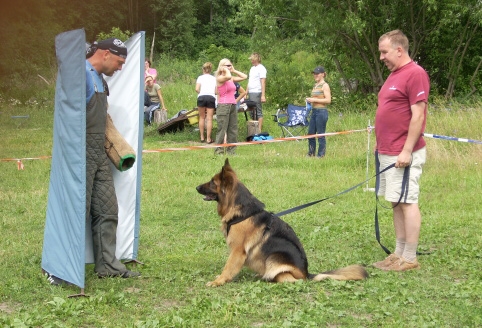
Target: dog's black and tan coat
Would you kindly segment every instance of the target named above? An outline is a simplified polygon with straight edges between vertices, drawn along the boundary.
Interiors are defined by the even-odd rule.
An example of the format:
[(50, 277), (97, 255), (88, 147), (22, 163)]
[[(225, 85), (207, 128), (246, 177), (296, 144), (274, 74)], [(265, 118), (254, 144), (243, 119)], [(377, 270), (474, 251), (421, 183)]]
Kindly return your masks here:
[(251, 194), (249, 190), (240, 182), (226, 158), (225, 166), (208, 182), (200, 185), (196, 188), (199, 193), (205, 196), (204, 201), (218, 201), (218, 213), (221, 218), (223, 232), (230, 250), (229, 257), (222, 273), (213, 281), (208, 283), (208, 286), (220, 286), (232, 280), (240, 271), (244, 265), (261, 275), (264, 280), (276, 282), (292, 282), (302, 279), (308, 279), (317, 281), (329, 278), (339, 280), (360, 280), (367, 277), (367, 273), (361, 265), (353, 265), (343, 268), (318, 274), (308, 274), (308, 261), (302, 245), (292, 228), (278, 217), (264, 209), (264, 204)]

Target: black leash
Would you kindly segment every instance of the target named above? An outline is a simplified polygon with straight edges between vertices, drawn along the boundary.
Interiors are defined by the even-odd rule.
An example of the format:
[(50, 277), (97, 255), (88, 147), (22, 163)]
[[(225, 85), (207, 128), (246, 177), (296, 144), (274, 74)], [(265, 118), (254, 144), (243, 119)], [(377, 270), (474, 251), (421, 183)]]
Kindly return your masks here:
[(316, 204), (321, 202), (338, 196), (346, 193), (364, 184), (375, 177), (377, 177), (382, 173), (394, 167), (395, 165), (396, 164), (392, 164), (381, 171), (376, 173), (375, 175), (368, 179), (350, 188), (331, 196), (315, 201), (294, 207), (290, 209), (274, 214), (279, 217), (284, 215), (289, 214), (294, 212), (305, 208)]
[[(301, 205), (292, 208), (275, 214), (278, 217), (295, 212), (299, 210), (303, 209), (321, 202), (338, 196), (346, 193), (364, 184), (376, 176), (376, 183), (375, 192), (376, 198), (375, 221), (375, 231), (376, 239), (380, 246), (388, 254), (393, 253), (386, 247), (381, 243), (379, 226), (378, 211), (378, 207), (379, 201), (378, 194), (380, 179), (380, 174), (384, 173), (390, 169), (395, 167), (395, 164), (392, 164), (380, 171), (380, 164), (378, 158), (378, 152), (375, 152), (375, 157), (376, 173), (375, 175), (356, 185), (343, 191), (331, 196), (315, 201)], [(406, 202), (408, 193), (409, 183), (408, 184), (410, 173), (410, 166), (406, 166), (404, 170), (400, 197), (396, 205), (391, 208), (393, 208), (399, 205), (402, 199)], [(426, 255), (432, 252), (417, 252), (417, 255)]]
[[(381, 243), (380, 238), (379, 224), (378, 215), (378, 206), (379, 202), (378, 193), (380, 181), (379, 175), (383, 172), (388, 168), (394, 167), (395, 164), (392, 164), (381, 172), (379, 172), (380, 164), (378, 157), (378, 153), (379, 152), (375, 151), (375, 155), (376, 183), (375, 187), (376, 203), (375, 216), (374, 214), (375, 224), (375, 233), (377, 241), (381, 247), (389, 256), (392, 252)], [(410, 166), (405, 166), (404, 173), (402, 181), (401, 192), (400, 197), (397, 203), (392, 207), (392, 209), (400, 204), (400, 203), (404, 197), (403, 201), (405, 204), (408, 196), (409, 186)], [(416, 255), (428, 255), (433, 252), (418, 252), (417, 250)]]
[[(375, 233), (377, 241), (381, 247), (387, 254), (393, 253), (381, 243), (379, 227), (378, 212), (378, 206), (379, 202), (378, 193), (380, 181), (380, 177), (379, 177), (382, 172), (386, 171), (386, 169), (380, 172), (380, 164), (377, 151), (375, 151), (375, 161), (376, 177), (375, 192), (376, 198), (375, 221)], [(403, 175), (401, 191), (400, 197), (396, 205), (391, 208), (393, 208), (399, 205), (403, 197), (405, 196), (404, 202), (406, 201), (408, 193), (408, 189), (409, 173), (410, 173), (409, 166), (406, 166), (404, 170), (404, 175)], [(395, 164), (392, 164), (386, 168), (391, 168), (395, 166)]]

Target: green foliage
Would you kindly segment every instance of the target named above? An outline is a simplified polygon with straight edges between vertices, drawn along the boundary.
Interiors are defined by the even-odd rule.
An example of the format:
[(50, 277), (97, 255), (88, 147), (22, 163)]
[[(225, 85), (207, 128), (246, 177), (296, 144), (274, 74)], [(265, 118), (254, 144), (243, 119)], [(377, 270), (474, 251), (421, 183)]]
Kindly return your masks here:
[[(54, 38), (58, 33), (84, 27), (88, 43), (109, 36), (117, 36), (125, 40), (132, 33), (142, 30), (146, 31), (148, 52), (155, 31), (154, 56), (199, 61), (196, 66), (207, 58), (212, 62), (224, 56), (238, 63), (243, 70), (246, 54), (255, 51), (263, 54), (267, 64), (286, 60), (296, 51), (304, 51), (311, 56), (320, 57), (317, 61), (329, 67), (331, 77), (345, 81), (345, 85), (350, 81), (358, 87), (348, 91), (362, 95), (376, 94), (389, 72), (379, 60), (377, 40), (382, 33), (398, 28), (403, 30), (409, 38), (412, 57), (428, 71), (432, 82), (432, 93), (443, 94), (446, 98), (479, 96), (482, 85), (481, 71), (482, 35), (480, 31), (482, 4), (479, 0), (407, 1), (354, 0), (342, 1), (329, 0), (321, 2), (302, 0), (293, 1), (279, 0), (260, 1), (224, 0), (132, 0), (119, 2), (114, 0), (69, 2), (57, 0), (24, 0), (14, 5), (2, 2), (0, 10), (0, 36), (4, 42), (0, 64), (0, 92), (19, 94), (19, 90), (34, 81), (32, 88), (23, 93), (34, 92), (44, 79), (51, 83), (55, 78)], [(284, 102), (279, 92), (275, 90), (273, 101)], [(293, 90), (288, 92), (296, 91), (296, 99), (305, 89)], [(296, 75), (297, 69), (283, 70)], [(297, 76), (294, 83), (302, 83)], [(272, 70), (278, 71), (278, 66), (274, 65)]]
[(151, 5), (152, 13), (158, 19), (157, 24), (154, 28), (156, 35), (156, 47), (163, 53), (178, 57), (191, 57), (195, 54), (194, 47), (196, 40), (193, 33), (193, 27), (196, 22), (194, 14), (194, 0), (180, 0), (176, 1), (166, 0), (153, 0)]
[(276, 104), (277, 108), (286, 108), (287, 104), (305, 105), (305, 97), (310, 97), (313, 84), (312, 70), (319, 64), (316, 54), (312, 54), (305, 51), (300, 50), (288, 56), (282, 50), (277, 54), (272, 54), (274, 58), (270, 58), (269, 65), (267, 64), (268, 73), (267, 84), (267, 95), (272, 103)]
[(56, 76), (55, 37), (60, 33), (74, 29), (85, 28), (87, 41), (94, 41), (96, 35), (102, 31), (106, 31), (125, 20), (120, 12), (123, 8), (117, 1), (107, 0), (95, 3), (87, 1), (76, 2), (37, 0), (24, 0), (17, 3), (10, 1), (5, 1), (0, 4), (0, 37), (3, 41), (0, 65), (0, 92), (16, 99), (28, 100), (30, 98), (38, 97), (47, 84), (54, 85)]
[(233, 23), (232, 18), (237, 16), (238, 12), (238, 6), (227, 0), (219, 0), (217, 1), (205, 0), (196, 2), (196, 16), (197, 20), (194, 29), (194, 35), (196, 39), (196, 52), (198, 53), (208, 48), (213, 44), (234, 50), (243, 50), (247, 47), (244, 40), (250, 31), (242, 25)]
[(127, 41), (132, 35), (132, 34), (129, 30), (123, 31), (117, 27), (112, 27), (111, 31), (106, 33), (102, 32), (98, 34), (96, 39), (98, 40), (102, 40), (110, 38), (117, 38), (121, 40), (122, 41)]
[(202, 63), (198, 63), (194, 61), (190, 60), (180, 59), (166, 54), (162, 54), (159, 58), (155, 58), (153, 63), (153, 67), (157, 69), (158, 73), (159, 80), (161, 81), (161, 85), (166, 84), (179, 82), (185, 84), (193, 85), (192, 90), (195, 91), (195, 81), (198, 75), (202, 74)]
[[(2, 43), (0, 66), (0, 92), (17, 99), (21, 97), (25, 101), (34, 94), (36, 89), (44, 83), (38, 75), (50, 80), (52, 74), (51, 67), (56, 65), (53, 49), (55, 35), (61, 31), (61, 24), (56, 17), (55, 9), (44, 0), (34, 1), (27, 0), (20, 4), (3, 2), (0, 6), (0, 36)], [(46, 20), (47, 25), (43, 25)]]
[[(475, 93), (480, 95), (480, 86), (482, 82), (480, 75), (480, 69), (482, 62), (479, 46), (482, 41), (482, 37), (479, 31), (481, 20), (482, 4), (478, 1), (455, 1), (451, 0), (440, 4), (431, 11), (431, 15), (437, 22), (437, 28), (427, 35), (427, 47), (421, 50), (421, 60), (425, 59), (426, 67), (431, 74), (435, 89), (440, 94), (444, 94), (446, 98), (457, 97), (465, 97)], [(443, 47), (447, 49), (442, 52), (432, 51)]]
[(221, 59), (226, 58), (227, 58), (235, 62), (237, 62), (237, 58), (233, 57), (234, 52), (233, 51), (222, 46), (217, 46), (214, 44), (210, 44), (208, 48), (200, 52), (199, 61), (204, 62), (209, 61), (213, 63), (213, 69), (216, 69), (218, 64)]

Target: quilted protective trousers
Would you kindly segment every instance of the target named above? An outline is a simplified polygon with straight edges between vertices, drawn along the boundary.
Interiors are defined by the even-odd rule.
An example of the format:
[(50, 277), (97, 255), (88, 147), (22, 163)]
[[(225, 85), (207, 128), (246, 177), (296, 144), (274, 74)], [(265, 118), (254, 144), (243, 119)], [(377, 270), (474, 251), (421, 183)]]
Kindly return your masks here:
[(86, 123), (87, 127), (86, 134), (86, 220), (91, 219), (91, 223), (95, 266), (94, 270), (99, 275), (116, 275), (121, 274), (127, 271), (126, 267), (115, 257), (116, 245), (116, 233), (118, 221), (118, 206), (111, 169), (109, 165), (109, 161), (104, 148), (107, 111), (107, 94), (96, 92), (87, 105), (86, 118)]

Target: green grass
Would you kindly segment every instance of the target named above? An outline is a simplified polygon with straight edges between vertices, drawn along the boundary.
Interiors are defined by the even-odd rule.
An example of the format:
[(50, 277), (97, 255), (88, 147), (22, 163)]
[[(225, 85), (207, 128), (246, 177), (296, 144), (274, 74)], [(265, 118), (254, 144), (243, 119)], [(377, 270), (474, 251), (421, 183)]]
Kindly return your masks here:
[[(40, 268), (51, 159), (24, 161), (25, 170), (17, 170), (15, 162), (0, 162), (0, 227), (2, 234), (0, 245), (0, 325), (20, 327), (408, 327), (474, 327), (482, 325), (481, 223), (479, 211), (482, 180), (482, 146), (427, 138), (429, 157), (424, 170), (420, 203), (423, 218), (420, 249), (434, 252), (420, 258), (422, 270), (402, 273), (382, 272), (369, 267), (370, 279), (357, 282), (301, 282), (294, 284), (273, 284), (259, 281), (253, 273), (244, 269), (234, 282), (218, 288), (209, 288), (204, 285), (221, 272), (227, 256), (227, 248), (219, 228), (220, 224), (214, 203), (203, 201), (194, 186), (209, 180), (222, 166), (225, 157), (214, 156), (211, 149), (143, 154), (143, 163), (139, 260), (145, 264), (138, 267), (143, 276), (136, 280), (96, 279), (91, 264), (87, 269), (85, 298), (67, 298), (80, 290), (73, 287), (58, 288), (47, 285)], [(230, 158), (231, 164), (247, 187), (274, 212), (332, 195), (364, 180), (366, 175), (367, 133), (356, 133), (327, 137), (327, 156), (322, 160), (306, 158), (307, 142), (295, 141), (238, 147), (237, 155)], [(375, 195), (360, 188), (349, 193), (283, 217), (297, 232), (309, 257), (311, 273), (357, 263), (370, 264), (383, 258), (384, 254), (375, 239), (373, 224)], [(13, 105), (4, 100), (0, 108), (0, 127), (2, 131), (0, 159), (51, 155), (52, 144), (53, 112), (49, 106), (37, 107)], [(431, 109), (426, 132), (482, 140), (480, 106), (473, 108)], [(182, 133), (159, 136), (152, 126), (145, 129), (144, 150), (197, 145), (198, 133), (189, 127)], [(365, 128), (369, 119), (373, 120), (374, 112), (353, 114), (332, 110), (328, 124), (328, 132)], [(183, 87), (168, 84), (162, 89), (170, 113), (194, 107), (193, 86)], [(390, 210), (380, 211), (382, 242), (393, 250), (394, 240)], [(276, 109), (266, 106), (265, 129), (277, 138), (281, 132), (269, 116)], [(246, 123), (240, 114), (240, 141), (246, 136)], [(13, 115), (30, 115), (20, 123)], [(374, 171), (370, 155), (370, 176)]]

